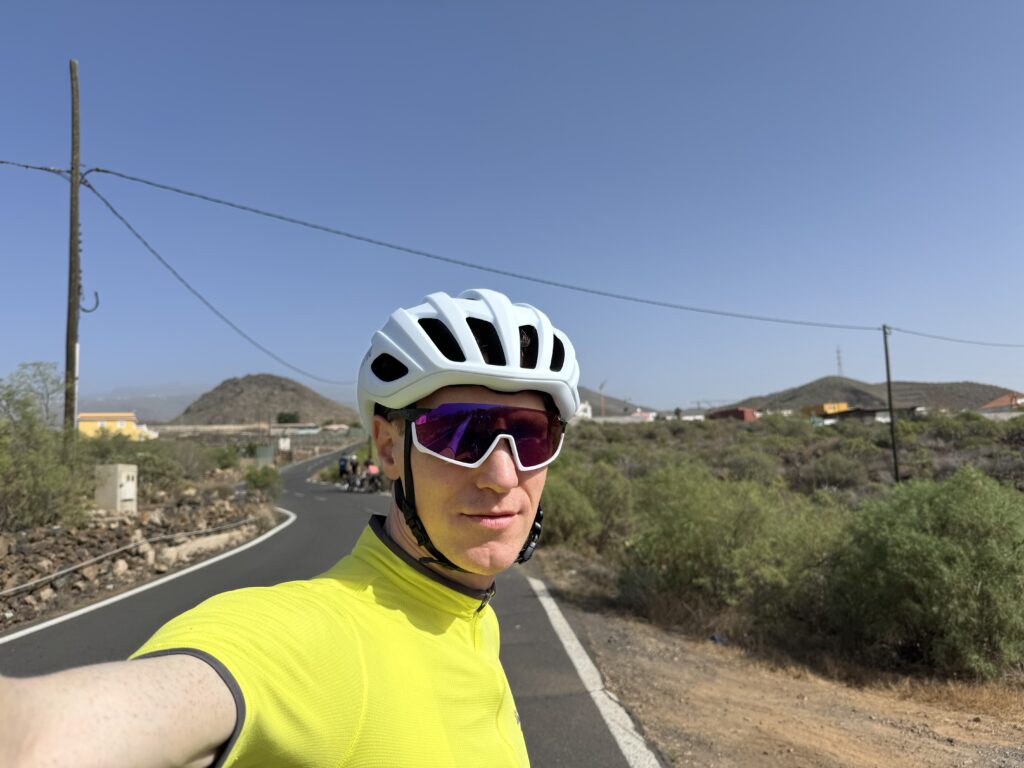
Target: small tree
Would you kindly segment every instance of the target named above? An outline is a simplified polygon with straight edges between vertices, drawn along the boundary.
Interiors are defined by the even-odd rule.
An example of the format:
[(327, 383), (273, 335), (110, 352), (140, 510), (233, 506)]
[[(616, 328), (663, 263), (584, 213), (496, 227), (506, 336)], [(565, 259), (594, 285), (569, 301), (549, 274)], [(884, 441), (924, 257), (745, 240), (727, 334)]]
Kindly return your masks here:
[(59, 391), (59, 381), (53, 364), (34, 363), (23, 365), (6, 380), (0, 380), (0, 528), (10, 530), (36, 525), (48, 524), (81, 512), (86, 488), (81, 478), (84, 473), (77, 473), (61, 459), (61, 436), (52, 426), (56, 415), (55, 392)]
[(280, 412), (277, 414), (276, 421), (279, 424), (295, 424), (300, 422), (300, 413), (293, 411), (288, 412)]

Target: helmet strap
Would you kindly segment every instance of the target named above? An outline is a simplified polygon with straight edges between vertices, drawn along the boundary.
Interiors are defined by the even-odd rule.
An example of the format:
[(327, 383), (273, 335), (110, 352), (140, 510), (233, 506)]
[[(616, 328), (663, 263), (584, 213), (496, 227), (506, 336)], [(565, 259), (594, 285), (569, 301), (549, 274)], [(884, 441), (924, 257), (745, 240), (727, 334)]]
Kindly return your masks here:
[(542, 527), (543, 515), (542, 504), (538, 504), (536, 515), (529, 534), (515, 562), (517, 564), (522, 564), (529, 560), (534, 552), (539, 541)]
[(401, 480), (395, 483), (394, 494), (396, 503), (402, 511), (406, 523), (419, 545), (428, 551), (433, 556), (419, 558), (419, 562), (424, 565), (437, 564), (447, 569), (462, 572), (469, 572), (455, 564), (436, 548), (430, 539), (415, 506), (415, 492), (411, 468), (412, 434), (412, 424), (407, 420), (405, 425), (404, 448), (404, 485)]

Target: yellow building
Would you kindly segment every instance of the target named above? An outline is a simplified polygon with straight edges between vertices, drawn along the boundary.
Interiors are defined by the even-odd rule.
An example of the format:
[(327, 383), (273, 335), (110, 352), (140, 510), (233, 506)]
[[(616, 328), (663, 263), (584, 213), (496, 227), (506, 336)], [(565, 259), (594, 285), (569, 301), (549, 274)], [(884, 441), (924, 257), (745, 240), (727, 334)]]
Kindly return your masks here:
[(120, 434), (125, 436), (131, 440), (138, 441), (153, 439), (158, 437), (158, 433), (151, 430), (145, 425), (138, 424), (137, 416), (131, 412), (97, 412), (95, 413), (80, 413), (78, 417), (78, 430), (84, 437), (92, 437), (97, 436), (102, 432), (112, 435)]
[(810, 406), (804, 406), (801, 410), (806, 416), (816, 416), (823, 417), (830, 416), (849, 410), (848, 402), (827, 402), (821, 404)]

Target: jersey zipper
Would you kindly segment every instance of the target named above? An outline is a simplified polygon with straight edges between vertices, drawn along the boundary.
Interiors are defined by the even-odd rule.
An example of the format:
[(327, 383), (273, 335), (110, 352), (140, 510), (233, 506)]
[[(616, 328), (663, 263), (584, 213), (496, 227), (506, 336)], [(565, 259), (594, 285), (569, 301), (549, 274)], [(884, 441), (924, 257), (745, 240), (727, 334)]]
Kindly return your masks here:
[(476, 611), (477, 614), (481, 613), (489, 603), (496, 591), (495, 585), (493, 583), (484, 593), (479, 606)]

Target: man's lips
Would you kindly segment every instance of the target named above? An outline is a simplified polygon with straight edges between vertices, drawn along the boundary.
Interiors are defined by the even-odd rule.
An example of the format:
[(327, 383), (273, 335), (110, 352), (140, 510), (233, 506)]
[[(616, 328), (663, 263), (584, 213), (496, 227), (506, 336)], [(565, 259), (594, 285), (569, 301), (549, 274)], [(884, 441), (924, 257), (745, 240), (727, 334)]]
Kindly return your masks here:
[(491, 512), (467, 514), (464, 515), (469, 521), (482, 526), (490, 528), (502, 528), (508, 526), (517, 518), (519, 513), (516, 511), (491, 511)]

